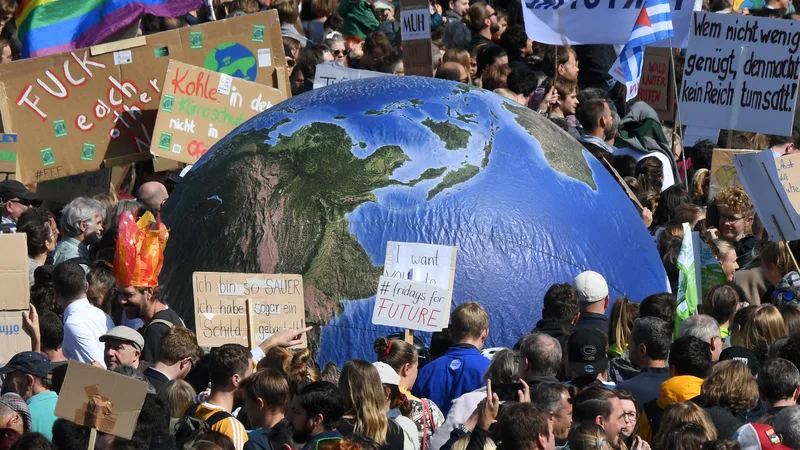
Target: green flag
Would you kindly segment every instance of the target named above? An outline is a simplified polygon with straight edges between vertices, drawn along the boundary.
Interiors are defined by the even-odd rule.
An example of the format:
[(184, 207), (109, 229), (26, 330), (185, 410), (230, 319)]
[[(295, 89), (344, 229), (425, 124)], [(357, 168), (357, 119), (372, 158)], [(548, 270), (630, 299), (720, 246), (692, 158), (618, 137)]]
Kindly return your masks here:
[(677, 261), (677, 267), (679, 271), (679, 278), (677, 298), (677, 313), (674, 332), (676, 338), (680, 324), (693, 315), (697, 313), (698, 299), (697, 282), (695, 270), (695, 263), (692, 233), (689, 223), (682, 223), (684, 235), (679, 255)]

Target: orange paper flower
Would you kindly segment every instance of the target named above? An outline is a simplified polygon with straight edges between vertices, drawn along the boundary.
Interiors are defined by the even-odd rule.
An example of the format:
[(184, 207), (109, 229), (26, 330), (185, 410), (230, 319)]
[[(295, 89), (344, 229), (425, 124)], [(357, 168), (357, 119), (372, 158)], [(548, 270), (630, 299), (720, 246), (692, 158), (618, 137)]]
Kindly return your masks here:
[(136, 222), (132, 213), (126, 212), (119, 216), (119, 236), (118, 236), (113, 270), (119, 286), (152, 287), (158, 286), (158, 277), (163, 265), (163, 252), (169, 237), (169, 233), (166, 227), (160, 220), (156, 220), (150, 212), (147, 212)]

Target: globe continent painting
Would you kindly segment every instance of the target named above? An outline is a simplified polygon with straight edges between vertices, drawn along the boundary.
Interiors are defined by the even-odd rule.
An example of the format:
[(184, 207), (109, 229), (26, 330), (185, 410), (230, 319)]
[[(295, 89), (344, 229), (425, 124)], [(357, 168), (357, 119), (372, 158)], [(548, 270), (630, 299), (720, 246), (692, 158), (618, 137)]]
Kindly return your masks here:
[(204, 64), (204, 68), (232, 76), (250, 81), (254, 81), (257, 74), (256, 58), (248, 48), (238, 43), (229, 42), (221, 44), (209, 52)]
[(626, 296), (635, 301), (666, 289), (666, 276), (652, 239), (627, 196), (606, 169), (565, 132), (540, 115), (491, 92), (448, 81), (416, 77), (381, 77), (342, 83), (296, 96), (256, 116), (219, 142), (190, 170), (164, 207), (165, 222), (172, 230), (160, 282), (165, 300), (180, 314), (192, 323), (192, 272), (201, 271), (303, 274), (307, 323), (318, 326), (309, 339), (321, 365), (330, 359), (340, 364), (354, 356), (373, 360), (372, 340), (395, 330), (371, 324), (372, 309), (388, 241), (433, 243), (458, 247), (452, 307), (471, 300), (480, 302), (490, 314), (490, 333), (486, 346), (511, 346), (534, 327), (541, 314), (543, 295), (551, 284), (569, 282), (583, 270), (598, 270), (608, 281), (611, 298)]

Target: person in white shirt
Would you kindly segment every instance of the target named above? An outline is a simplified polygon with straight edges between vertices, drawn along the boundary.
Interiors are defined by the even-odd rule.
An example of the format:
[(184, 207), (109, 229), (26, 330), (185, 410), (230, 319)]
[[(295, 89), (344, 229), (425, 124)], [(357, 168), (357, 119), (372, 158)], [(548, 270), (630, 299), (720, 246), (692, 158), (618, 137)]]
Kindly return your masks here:
[(77, 262), (67, 261), (56, 266), (52, 276), (54, 287), (60, 305), (64, 310), (64, 335), (62, 347), (64, 356), (68, 359), (72, 359), (91, 364), (94, 363), (105, 368), (104, 359), (104, 344), (100, 342), (100, 337), (108, 332), (114, 325), (112, 319), (100, 309), (90, 304), (86, 296), (88, 288), (85, 271)]

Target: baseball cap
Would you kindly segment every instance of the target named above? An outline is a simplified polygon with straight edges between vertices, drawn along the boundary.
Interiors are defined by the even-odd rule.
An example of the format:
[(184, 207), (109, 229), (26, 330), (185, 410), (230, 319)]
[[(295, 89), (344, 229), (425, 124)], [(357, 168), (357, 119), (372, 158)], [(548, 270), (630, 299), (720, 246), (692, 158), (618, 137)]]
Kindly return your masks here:
[(103, 342), (109, 339), (113, 339), (130, 343), (140, 351), (142, 351), (144, 344), (144, 340), (141, 334), (135, 330), (126, 326), (116, 326), (100, 337), (98, 341)]
[(766, 424), (752, 423), (748, 423), (739, 428), (733, 435), (733, 439), (737, 441), (743, 450), (760, 450), (764, 449), (777, 450), (786, 450), (790, 449), (782, 444), (780, 438), (770, 425)]
[(289, 38), (295, 40), (299, 43), (301, 48), (305, 48), (308, 41), (308, 39), (299, 32), (292, 24), (287, 23), (282, 25), (281, 26), (281, 36), (285, 38)]
[(377, 370), (381, 380), (382, 385), (383, 384), (395, 385), (399, 386), (400, 382), (400, 376), (392, 367), (385, 363), (379, 361), (374, 363), (373, 364)]
[(754, 352), (747, 348), (739, 346), (733, 346), (722, 351), (719, 358), (720, 361), (731, 360), (736, 360), (742, 362), (747, 365), (751, 372), (754, 376), (761, 370), (761, 365), (756, 354)]
[(0, 403), (4, 404), (19, 414), (23, 421), (23, 427), (26, 432), (31, 430), (32, 419), (29, 408), (24, 399), (16, 393), (10, 392), (0, 396)]
[(567, 347), (568, 363), (571, 370), (577, 374), (584, 375), (595, 375), (603, 372), (608, 368), (607, 349), (607, 339), (605, 334), (597, 329), (587, 328), (578, 328), (568, 337)]
[(4, 180), (0, 182), (0, 201), (5, 202), (15, 198), (30, 201), (39, 201), (39, 195), (27, 189), (24, 184), (16, 180)]
[(50, 370), (50, 363), (46, 357), (39, 353), (31, 351), (26, 351), (14, 355), (6, 365), (0, 369), (0, 374), (7, 374), (15, 371), (19, 371), (43, 379), (47, 378)]
[(604, 299), (609, 295), (608, 286), (603, 276), (596, 272), (592, 271), (585, 271), (578, 275), (573, 282), (573, 287), (577, 292), (580, 301), (586, 303), (593, 303)]

